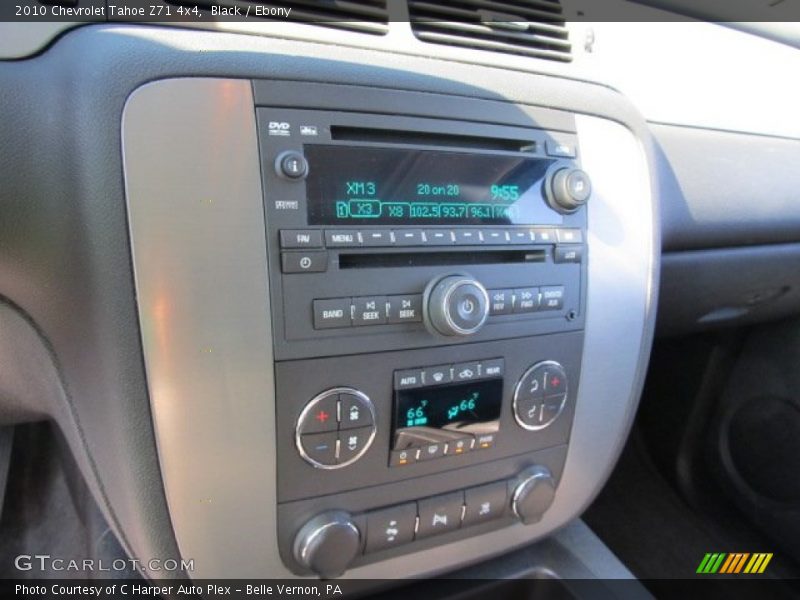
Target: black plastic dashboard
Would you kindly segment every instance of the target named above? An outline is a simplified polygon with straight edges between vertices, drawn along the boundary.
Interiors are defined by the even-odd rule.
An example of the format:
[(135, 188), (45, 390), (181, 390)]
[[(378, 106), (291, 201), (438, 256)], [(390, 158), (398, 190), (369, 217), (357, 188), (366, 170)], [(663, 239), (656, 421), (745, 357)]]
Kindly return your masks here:
[[(631, 100), (607, 84), (516, 69), (307, 41), (129, 25), (97, 25), (71, 30), (36, 57), (0, 63), (0, 173), (2, 322), (0, 348), (22, 348), (33, 369), (20, 370), (20, 360), (4, 362), (0, 418), (10, 423), (49, 417), (58, 422), (110, 523), (131, 555), (196, 557), (205, 565), (200, 576), (242, 577), (308, 574), (292, 562), (290, 540), (303, 522), (321, 510), (346, 508), (355, 513), (512, 480), (535, 459), (559, 479), (555, 505), (537, 524), (523, 525), (507, 514), (501, 529), (485, 525), (444, 538), (448, 552), (437, 554), (435, 540), (354, 562), (354, 576), (380, 577), (397, 571), (418, 575), (441, 572), (538, 539), (577, 517), (603, 484), (628, 433), (649, 355), (662, 262), (659, 329), (666, 334), (787, 314), (800, 307), (796, 139), (648, 123)], [(571, 304), (558, 313), (495, 322), (468, 345), (432, 339), (422, 325), (387, 325), (371, 330), (315, 333), (309, 308), (314, 300), (429, 293), (424, 283), (446, 271), (423, 250), (404, 251), (423, 267), (359, 290), (358, 268), (343, 269), (347, 259), (357, 266), (367, 251), (328, 250), (340, 283), (319, 279), (329, 295), (316, 296), (308, 275), (281, 275), (280, 231), (310, 224), (280, 226), (263, 202), (297, 202), (270, 173), (274, 153), (265, 144), (264, 127), (315, 111), (345, 113), (339, 125), (364, 129), (409, 130), (474, 138), (511, 138), (510, 131), (574, 140), (597, 189), (584, 216), (567, 216), (563, 226), (586, 234), (586, 258), (562, 277), (551, 242), (534, 247), (547, 265), (511, 265), (501, 274), (480, 263), (468, 269), (494, 289), (520, 289), (524, 280), (565, 286)], [(377, 397), (390, 397), (393, 370), (441, 365), (487, 364), (501, 355), (508, 373), (500, 427), (514, 432), (483, 458), (453, 457), (421, 466), (413, 493), (386, 467), (392, 414), (378, 401), (378, 454), (363, 460), (377, 469), (350, 476), (347, 486), (325, 472), (311, 485), (295, 452), (292, 427), (307, 399), (349, 377)], [(575, 385), (559, 426), (528, 443), (510, 412), (513, 385), (536, 361), (556, 358)], [(531, 248), (508, 244), (502, 261), (531, 260)], [(334, 362), (336, 354), (380, 353), (370, 359)], [(283, 335), (281, 325), (306, 315), (309, 321)], [(304, 374), (335, 373), (324, 385)], [(379, 465), (386, 485), (370, 488)], [(324, 487), (324, 500), (315, 500), (315, 485)]]

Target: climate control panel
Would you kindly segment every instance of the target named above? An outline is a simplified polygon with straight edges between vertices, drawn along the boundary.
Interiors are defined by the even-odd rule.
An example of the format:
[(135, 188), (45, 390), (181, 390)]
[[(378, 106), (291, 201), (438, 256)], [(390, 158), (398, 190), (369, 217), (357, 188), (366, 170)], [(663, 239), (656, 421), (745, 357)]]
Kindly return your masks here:
[(365, 394), (355, 389), (342, 387), (326, 390), (311, 400), (299, 416), (296, 428), (296, 446), (301, 456), (312, 466), (323, 469), (336, 469), (345, 467), (357, 461), (367, 450), (374, 439), (376, 429), (373, 403)]

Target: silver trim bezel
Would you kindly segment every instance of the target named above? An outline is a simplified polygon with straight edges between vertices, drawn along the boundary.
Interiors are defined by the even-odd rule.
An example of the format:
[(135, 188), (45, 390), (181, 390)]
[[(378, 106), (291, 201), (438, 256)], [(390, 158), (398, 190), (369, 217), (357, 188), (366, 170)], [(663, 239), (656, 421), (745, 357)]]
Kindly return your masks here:
[[(377, 433), (376, 416), (373, 402), (367, 395), (357, 389), (346, 387), (334, 387), (317, 394), (308, 402), (301, 412), (295, 424), (295, 446), (301, 457), (315, 468), (325, 470), (335, 470), (349, 466), (359, 460), (371, 446)], [(346, 462), (333, 465), (328, 465), (319, 462), (309, 457), (302, 445), (300, 429), (300, 424), (308, 414), (318, 403), (332, 395), (342, 393), (351, 394), (363, 400), (370, 412), (372, 422), (370, 435), (363, 449)], [(337, 425), (340, 420), (340, 405), (337, 404)], [(337, 427), (336, 432), (343, 431)], [(337, 447), (340, 440), (337, 439)]]
[[(515, 386), (513, 397), (512, 407), (514, 418), (519, 426), (529, 431), (540, 431), (550, 426), (560, 417), (564, 410), (567, 402), (569, 391), (569, 379), (566, 375), (566, 370), (562, 364), (552, 360), (545, 360), (534, 364), (526, 370), (517, 382)], [(539, 425), (530, 425), (523, 422), (519, 416), (518, 411), (518, 398), (522, 383), (528, 375), (536, 369), (543, 366), (554, 366), (560, 368), (565, 374), (565, 389), (563, 393), (563, 399), (557, 413), (551, 419), (544, 423)], [(541, 399), (544, 400), (545, 396)]]

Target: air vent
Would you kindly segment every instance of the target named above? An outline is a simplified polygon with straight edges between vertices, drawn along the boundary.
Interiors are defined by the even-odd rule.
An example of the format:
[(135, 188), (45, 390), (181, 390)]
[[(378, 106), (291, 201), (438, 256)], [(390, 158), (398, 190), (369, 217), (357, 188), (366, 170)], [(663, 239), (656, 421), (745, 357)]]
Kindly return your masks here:
[(409, 9), (412, 28), (416, 36), (423, 41), (458, 46), (477, 48), (491, 51), (516, 54), (566, 62), (571, 61), (571, 48), (560, 2), (556, 0), (443, 0), (437, 1), (409, 0)]
[[(202, 11), (210, 11), (213, 6), (229, 8), (238, 7), (243, 14), (249, 12), (251, 18), (256, 14), (255, 7), (260, 6), (271, 8), (291, 9), (288, 21), (309, 23), (322, 26), (344, 29), (379, 35), (388, 33), (388, 20), (387, 0), (299, 0), (276, 3), (265, 0), (165, 0), (168, 4), (191, 7), (196, 6)], [(284, 21), (288, 19), (267, 17), (263, 20)]]

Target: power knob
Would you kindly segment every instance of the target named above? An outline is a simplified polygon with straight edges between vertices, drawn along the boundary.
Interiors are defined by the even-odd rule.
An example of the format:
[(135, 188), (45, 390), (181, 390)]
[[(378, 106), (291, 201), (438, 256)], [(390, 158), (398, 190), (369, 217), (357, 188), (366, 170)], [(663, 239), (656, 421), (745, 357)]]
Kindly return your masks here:
[(542, 466), (534, 466), (522, 472), (518, 478), (512, 497), (512, 508), (515, 515), (526, 525), (538, 522), (553, 503), (555, 492), (555, 482), (549, 470)]
[(566, 167), (552, 172), (545, 183), (545, 190), (548, 203), (554, 210), (566, 214), (574, 212), (587, 202), (591, 194), (592, 188), (588, 174), (578, 168)]
[(467, 275), (454, 274), (430, 282), (424, 294), (424, 311), (426, 326), (435, 332), (447, 336), (464, 336), (476, 333), (484, 325), (489, 313), (489, 301), (488, 292), (481, 283)]
[(295, 538), (293, 552), (298, 563), (325, 579), (335, 578), (342, 574), (359, 552), (361, 545), (360, 533), (350, 515), (344, 511), (330, 511), (318, 515), (306, 523), (300, 530)]

